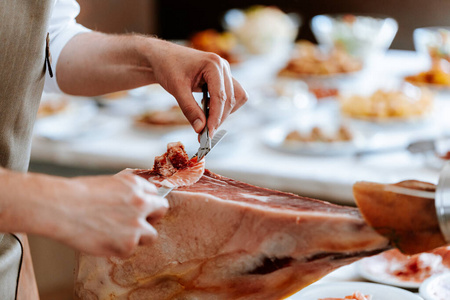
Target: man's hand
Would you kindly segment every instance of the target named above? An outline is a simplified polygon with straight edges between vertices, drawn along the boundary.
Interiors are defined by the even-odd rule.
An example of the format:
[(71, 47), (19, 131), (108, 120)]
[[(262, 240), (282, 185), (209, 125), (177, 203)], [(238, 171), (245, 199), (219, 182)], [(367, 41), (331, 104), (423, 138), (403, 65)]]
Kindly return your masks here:
[(247, 94), (240, 84), (231, 75), (229, 63), (215, 54), (196, 50), (158, 39), (139, 35), (112, 35), (90, 32), (77, 35), (70, 40), (61, 53), (56, 68), (56, 76), (58, 84), (62, 91), (69, 94), (84, 96), (93, 96), (123, 90), (130, 89), (154, 83), (159, 83), (176, 98), (182, 110), (196, 132), (200, 133), (205, 125), (205, 117), (202, 110), (193, 97), (192, 92), (201, 92), (201, 86), (207, 82), (211, 98), (208, 127), (212, 134), (225, 119), (245, 103), (248, 98)]
[(73, 195), (66, 195), (65, 207), (60, 208), (64, 210), (60, 215), (61, 235), (56, 238), (76, 249), (93, 255), (110, 256), (129, 256), (139, 244), (151, 243), (157, 239), (157, 232), (149, 222), (154, 224), (163, 217), (168, 208), (167, 200), (158, 196), (156, 187), (143, 178), (122, 172), (114, 176), (98, 176), (73, 178), (71, 183), (78, 192)]
[(156, 224), (164, 215), (168, 208), (167, 200), (158, 196), (155, 186), (146, 180), (133, 174), (126, 170), (114, 176), (91, 176), (68, 178), (32, 173), (25, 174), (0, 168), (0, 232), (18, 232), (38, 234), (61, 242), (78, 250), (89, 254), (103, 256), (128, 256), (133, 252), (138, 244), (152, 243), (157, 237), (157, 233), (152, 224)]
[(239, 108), (247, 101), (248, 97), (245, 91), (241, 86), (231, 75), (230, 67), (227, 61), (215, 54), (200, 51), (161, 40), (152, 39), (148, 56), (155, 80), (176, 98), (182, 110), (196, 132), (200, 133), (206, 124), (203, 112), (193, 97), (192, 92), (201, 92), (201, 86), (207, 82), (211, 99), (210, 106), (210, 113), (207, 126), (212, 134), (228, 116)]

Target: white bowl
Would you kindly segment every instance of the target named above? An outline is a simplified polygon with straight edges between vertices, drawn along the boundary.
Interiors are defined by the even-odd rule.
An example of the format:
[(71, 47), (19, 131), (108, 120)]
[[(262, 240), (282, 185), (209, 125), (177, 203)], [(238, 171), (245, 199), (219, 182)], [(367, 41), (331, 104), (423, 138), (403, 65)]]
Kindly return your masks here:
[(450, 26), (435, 26), (433, 27), (428, 27), (416, 28), (413, 33), (414, 44), (416, 51), (420, 54), (430, 57), (430, 49), (437, 49), (443, 57), (450, 57)]
[(274, 6), (254, 6), (244, 10), (236, 9), (232, 9), (226, 12), (223, 19), (223, 27), (235, 35), (248, 52), (252, 54), (265, 54), (283, 50), (293, 44), (297, 36), (299, 28), (301, 25), (301, 19), (299, 15), (293, 14), (287, 14)]

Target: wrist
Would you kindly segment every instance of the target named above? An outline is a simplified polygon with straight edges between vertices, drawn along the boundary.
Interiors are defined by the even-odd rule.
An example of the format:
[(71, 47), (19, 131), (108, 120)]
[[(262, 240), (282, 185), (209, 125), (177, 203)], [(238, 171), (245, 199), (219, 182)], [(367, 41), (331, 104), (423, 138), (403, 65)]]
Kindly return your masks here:
[(29, 173), (22, 173), (6, 170), (0, 170), (0, 194), (2, 195), (0, 199), (0, 232), (19, 232), (36, 234), (52, 238), (55, 238), (62, 235), (63, 226), (61, 226), (61, 218), (65, 218), (64, 207), (64, 194), (69, 194), (77, 191), (70, 191), (67, 183), (68, 179), (48, 175)]
[(137, 62), (138, 66), (146, 68), (149, 70), (149, 74), (152, 79), (151, 82), (156, 82), (155, 78), (154, 69), (156, 64), (164, 58), (160, 55), (164, 50), (164, 45), (169, 42), (157, 38), (145, 36), (140, 36), (136, 39), (135, 48), (135, 52), (139, 58)]

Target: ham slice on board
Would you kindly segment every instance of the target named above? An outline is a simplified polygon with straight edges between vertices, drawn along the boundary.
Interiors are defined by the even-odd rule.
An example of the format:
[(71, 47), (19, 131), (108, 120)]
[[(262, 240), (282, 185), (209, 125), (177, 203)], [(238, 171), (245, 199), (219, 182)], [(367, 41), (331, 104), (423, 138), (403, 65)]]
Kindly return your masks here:
[[(103, 300), (110, 299), (144, 300), (151, 299), (281, 299), (291, 295), (339, 267), (354, 262), (360, 258), (378, 253), (390, 248), (390, 242), (366, 224), (357, 208), (340, 206), (283, 192), (258, 187), (217, 175), (207, 170), (203, 172), (203, 162), (189, 161), (180, 144), (170, 144), (168, 153), (174, 152), (179, 154), (157, 157), (153, 170), (136, 170), (135, 173), (148, 179), (158, 185), (183, 183), (167, 196), (170, 206), (168, 213), (155, 227), (160, 235), (156, 243), (146, 246), (140, 246), (132, 256), (126, 259), (113, 257), (105, 258), (79, 254), (75, 279), (75, 299)], [(172, 161), (171, 157), (184, 157), (183, 163)], [(202, 172), (192, 172), (192, 178), (186, 175), (191, 167)]]

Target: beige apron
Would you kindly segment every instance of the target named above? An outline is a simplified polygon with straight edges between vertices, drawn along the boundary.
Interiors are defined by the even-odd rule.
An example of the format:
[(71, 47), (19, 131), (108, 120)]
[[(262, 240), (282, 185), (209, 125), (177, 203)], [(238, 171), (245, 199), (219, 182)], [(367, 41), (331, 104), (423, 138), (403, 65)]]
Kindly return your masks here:
[[(30, 153), (32, 129), (42, 92), (44, 81), (45, 67), (45, 40), (50, 14), (55, 0), (0, 0), (0, 165), (9, 169), (26, 172), (28, 168)], [(18, 234), (14, 236), (10, 234), (0, 234), (0, 299), (5, 300), (16, 299), (16, 292), (19, 300), (32, 300), (39, 299), (26, 235)], [(19, 286), (16, 291), (17, 281)], [(20, 244), (16, 237), (20, 239)]]

